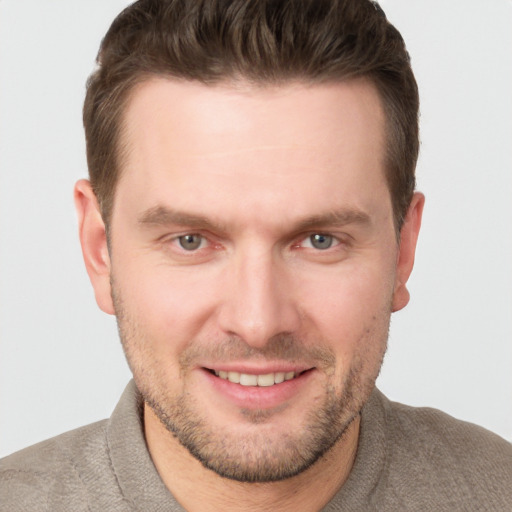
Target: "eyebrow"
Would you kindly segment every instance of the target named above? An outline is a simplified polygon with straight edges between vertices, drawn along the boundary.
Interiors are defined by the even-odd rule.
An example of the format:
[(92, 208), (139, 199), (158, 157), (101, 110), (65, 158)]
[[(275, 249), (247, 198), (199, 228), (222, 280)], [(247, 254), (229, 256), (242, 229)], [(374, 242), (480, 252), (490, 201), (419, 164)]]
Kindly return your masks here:
[[(205, 229), (215, 231), (227, 232), (227, 227), (222, 223), (213, 221), (206, 217), (168, 208), (160, 205), (144, 211), (138, 219), (139, 225), (162, 226), (179, 225), (194, 229)], [(343, 208), (338, 210), (334, 210), (304, 218), (298, 221), (293, 228), (294, 232), (306, 231), (310, 229), (335, 226), (339, 227), (350, 224), (368, 225), (371, 224), (371, 218), (369, 214), (361, 210), (353, 208)]]
[(369, 214), (361, 210), (353, 208), (343, 208), (338, 210), (334, 210), (321, 214), (308, 217), (300, 221), (299, 222), (296, 228), (297, 231), (306, 231), (314, 228), (329, 227), (333, 226), (338, 227), (344, 226), (350, 224), (354, 224), (367, 225), (371, 224), (371, 218)]
[(221, 223), (213, 222), (209, 219), (203, 216), (176, 210), (163, 206), (157, 206), (144, 211), (138, 219), (138, 223), (142, 225), (152, 225), (157, 226), (180, 225), (192, 228), (203, 229), (210, 229), (216, 231), (225, 231), (225, 227)]

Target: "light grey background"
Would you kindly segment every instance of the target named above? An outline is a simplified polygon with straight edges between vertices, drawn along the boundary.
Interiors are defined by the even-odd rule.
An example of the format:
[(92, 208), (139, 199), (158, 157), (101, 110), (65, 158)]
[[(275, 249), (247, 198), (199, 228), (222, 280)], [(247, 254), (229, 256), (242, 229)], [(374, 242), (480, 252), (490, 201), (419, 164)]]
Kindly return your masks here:
[[(392, 398), (406, 403), (438, 407), (457, 417), (479, 423), (512, 441), (512, 93), (512, 2), (508, 0), (382, 0), (382, 6), (407, 40), (422, 97), (422, 149), (418, 170), (419, 188), (428, 196), (415, 269), (411, 283), (412, 301), (406, 310), (393, 316), (389, 351), (378, 386)], [(0, 0), (0, 455), (109, 415), (130, 375), (118, 340), (115, 321), (98, 310), (81, 259), (72, 200), (72, 184), (86, 174), (81, 114), (85, 80), (92, 69), (99, 42), (116, 13), (128, 3), (123, 0)]]

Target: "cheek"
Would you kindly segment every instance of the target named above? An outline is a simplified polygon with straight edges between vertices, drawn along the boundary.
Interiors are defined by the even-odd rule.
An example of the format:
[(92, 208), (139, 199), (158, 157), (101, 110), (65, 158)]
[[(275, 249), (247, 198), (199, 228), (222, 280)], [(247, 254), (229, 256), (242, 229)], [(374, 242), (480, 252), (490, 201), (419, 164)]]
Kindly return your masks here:
[(162, 264), (152, 265), (143, 259), (139, 263), (135, 257), (130, 263), (116, 266), (114, 274), (116, 286), (118, 288), (125, 314), (137, 321), (138, 328), (150, 339), (156, 350), (167, 350), (178, 351), (186, 346), (190, 341), (198, 336), (215, 307), (214, 303), (216, 280), (212, 273), (201, 272), (199, 268), (175, 268)]
[(335, 272), (331, 272), (321, 278), (317, 275), (314, 280), (303, 279), (301, 286), (301, 300), (304, 309), (304, 313), (322, 337), (334, 345), (337, 351), (349, 355), (359, 348), (360, 341), (369, 337), (374, 338), (377, 332), (387, 331), (391, 309), (391, 305), (393, 290), (393, 272), (384, 273), (381, 266), (367, 267), (348, 266)]
[(362, 273), (355, 271), (337, 280), (331, 280), (326, 292), (316, 294), (315, 308), (310, 307), (310, 317), (317, 335), (331, 348), (335, 355), (335, 364), (330, 375), (330, 382), (336, 393), (345, 393), (366, 394), (370, 392), (381, 367), (387, 344), (391, 311), (392, 285), (389, 280), (382, 280), (382, 274), (366, 271)]

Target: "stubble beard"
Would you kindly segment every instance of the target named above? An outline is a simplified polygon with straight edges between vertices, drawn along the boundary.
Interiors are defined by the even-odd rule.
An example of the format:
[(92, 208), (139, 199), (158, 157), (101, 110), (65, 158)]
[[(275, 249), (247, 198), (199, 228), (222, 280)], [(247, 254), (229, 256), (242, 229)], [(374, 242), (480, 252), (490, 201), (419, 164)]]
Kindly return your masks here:
[(143, 397), (165, 427), (205, 467), (226, 478), (240, 482), (259, 483), (280, 481), (298, 475), (313, 465), (341, 439), (352, 422), (358, 415), (363, 404), (358, 401), (348, 399), (350, 391), (340, 395), (328, 388), (322, 406), (315, 410), (311, 410), (298, 426), (296, 431), (280, 432), (278, 439), (271, 435), (274, 433), (264, 426), (269, 415), (264, 411), (253, 410), (241, 411), (247, 421), (259, 426), (262, 430), (241, 434), (211, 428), (206, 418), (200, 416), (200, 410), (193, 398), (185, 393), (174, 399), (168, 398), (164, 400), (157, 398), (150, 392), (144, 392)]
[[(238, 433), (213, 427), (202, 413), (200, 403), (185, 389), (176, 397), (165, 385), (165, 372), (158, 369), (163, 365), (150, 351), (151, 344), (133, 318), (127, 316), (118, 295), (113, 293), (119, 332), (127, 360), (144, 401), (149, 405), (165, 428), (205, 467), (226, 478), (241, 482), (259, 483), (280, 481), (298, 475), (313, 465), (341, 439), (368, 399), (374, 387), (383, 359), (387, 342), (387, 328), (383, 337), (380, 328), (381, 339), (375, 339), (374, 329), (367, 329), (359, 342), (361, 347), (367, 347), (372, 343), (380, 343), (380, 349), (368, 359), (363, 351), (355, 358), (342, 385), (337, 388), (331, 377), (326, 383), (321, 404), (310, 410), (294, 431), (281, 432), (275, 437), (267, 422), (272, 415), (263, 410), (242, 410), (245, 420), (253, 425), (251, 432)], [(254, 356), (294, 361), (305, 355), (310, 361), (312, 354), (327, 375), (333, 372), (335, 358), (331, 350), (326, 348), (305, 349), (306, 344), (290, 336), (274, 337), (263, 350), (255, 350), (236, 338), (229, 338), (208, 351), (220, 360), (227, 360), (225, 356), (240, 357), (242, 352), (249, 358)], [(198, 343), (180, 357), (181, 375), (185, 376), (196, 353), (201, 350)]]

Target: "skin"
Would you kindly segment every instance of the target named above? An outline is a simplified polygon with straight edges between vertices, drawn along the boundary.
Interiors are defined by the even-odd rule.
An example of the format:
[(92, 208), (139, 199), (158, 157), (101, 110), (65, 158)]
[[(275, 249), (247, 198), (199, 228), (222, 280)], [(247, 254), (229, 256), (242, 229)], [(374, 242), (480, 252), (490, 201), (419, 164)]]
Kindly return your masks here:
[[(77, 183), (75, 193), (84, 258), (101, 310), (117, 316), (123, 345), (136, 382), (145, 399), (145, 429), (149, 450), (164, 483), (187, 510), (320, 510), (346, 481), (355, 457), (359, 432), (359, 412), (372, 391), (385, 352), (391, 312), (403, 308), (410, 299), (405, 285), (412, 269), (424, 198), (415, 193), (397, 244), (389, 192), (384, 175), (384, 116), (376, 89), (364, 80), (320, 85), (290, 84), (263, 88), (235, 82), (211, 86), (154, 78), (138, 86), (131, 96), (124, 118), (126, 153), (115, 195), (109, 249), (96, 199), (86, 179)], [(216, 377), (210, 370), (237, 371), (250, 374), (295, 370), (299, 378), (267, 388), (241, 386)], [(317, 248), (310, 236), (318, 234), (333, 238), (330, 247)], [(199, 247), (187, 251), (181, 244), (185, 235), (196, 235)]]

